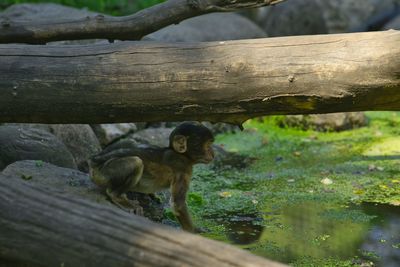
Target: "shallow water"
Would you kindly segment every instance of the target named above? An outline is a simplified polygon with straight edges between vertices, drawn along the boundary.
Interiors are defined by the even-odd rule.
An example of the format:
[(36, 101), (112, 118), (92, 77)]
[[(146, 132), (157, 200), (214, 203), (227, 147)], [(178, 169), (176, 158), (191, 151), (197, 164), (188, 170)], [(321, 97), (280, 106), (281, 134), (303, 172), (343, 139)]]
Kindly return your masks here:
[(295, 203), (283, 207), (267, 209), (264, 214), (256, 215), (231, 215), (228, 220), (223, 221), (227, 231), (226, 235), (231, 242), (262, 256), (283, 262), (290, 263), (305, 257), (320, 259), (333, 258), (343, 260), (351, 259), (355, 262), (372, 262), (377, 266), (393, 267), (400, 266), (400, 207), (385, 205), (366, 204), (346, 206), (335, 206), (331, 203), (319, 203), (311, 202)]

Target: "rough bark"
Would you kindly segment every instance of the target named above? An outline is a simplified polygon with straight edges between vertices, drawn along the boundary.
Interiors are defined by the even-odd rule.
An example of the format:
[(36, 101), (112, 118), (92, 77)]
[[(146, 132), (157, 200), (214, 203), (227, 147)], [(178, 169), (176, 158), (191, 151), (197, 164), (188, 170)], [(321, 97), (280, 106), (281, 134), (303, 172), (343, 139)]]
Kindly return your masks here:
[(176, 121), (189, 119), (240, 123), (251, 117), (272, 114), (296, 114), (372, 110), (400, 110), (400, 31), (290, 37), (203, 43), (180, 43), (126, 42), (107, 45), (83, 46), (58, 46), (0, 45), (0, 122), (86, 123), (124, 122), (135, 121)]
[(66, 266), (94, 266), (98, 267), (107, 266), (165, 266), (172, 267), (197, 266), (202, 267), (207, 266), (226, 267), (230, 266), (267, 267), (284, 266), (258, 257), (234, 247), (153, 223), (144, 218), (129, 214), (115, 209), (59, 192), (55, 192), (44, 187), (28, 184), (17, 177), (11, 179), (0, 176), (0, 264), (5, 263), (9, 266)]
[(178, 23), (188, 18), (216, 11), (234, 11), (246, 8), (251, 8), (272, 5), (280, 2), (284, 0), (170, 0), (141, 11), (129, 16), (119, 17), (106, 16), (102, 15), (90, 16), (77, 20), (73, 20), (51, 21), (44, 19), (37, 22), (31, 21), (20, 21), (4, 20), (0, 21), (0, 43), (19, 43), (42, 44), (52, 41), (68, 40), (87, 39), (97, 38), (100, 39), (138, 40), (150, 33), (169, 25)]

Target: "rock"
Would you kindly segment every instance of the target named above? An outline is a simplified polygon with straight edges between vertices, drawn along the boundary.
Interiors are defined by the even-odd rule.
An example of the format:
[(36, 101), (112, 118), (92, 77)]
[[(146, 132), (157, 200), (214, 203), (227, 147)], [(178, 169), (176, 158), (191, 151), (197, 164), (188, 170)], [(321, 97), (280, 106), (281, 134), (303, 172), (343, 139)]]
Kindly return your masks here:
[(347, 113), (334, 113), (326, 114), (304, 115), (290, 115), (286, 116), (278, 122), (281, 127), (289, 126), (290, 127), (299, 127), (304, 130), (311, 129), (319, 131), (339, 131), (351, 129), (366, 126), (368, 122), (368, 120), (364, 113), (360, 112), (349, 112)]
[(57, 4), (47, 3), (39, 3), (37, 4), (16, 4), (9, 7), (3, 11), (0, 15), (0, 19), (4, 19), (7, 18), (11, 20), (37, 21), (46, 20), (74, 19), (80, 19), (85, 18), (85, 16), (98, 14), (97, 13), (89, 11), (86, 9), (79, 9), (65, 6)]
[(395, 7), (395, 4), (400, 4), (400, 0), (332, 0), (328, 1), (324, 0), (316, 0), (325, 19), (327, 28), (329, 33), (336, 33), (356, 31), (365, 31), (369, 20), (375, 16), (391, 10)]
[(280, 36), (299, 35), (348, 32), (355, 31), (365, 31), (370, 19), (376, 16), (381, 15), (394, 9), (396, 4), (400, 4), (400, 0), (306, 0), (293, 0), (281, 3), (275, 6), (260, 8), (254, 11), (246, 11), (245, 14), (258, 24), (266, 32), (268, 36)]
[(144, 37), (143, 40), (173, 42), (191, 42), (214, 41), (228, 40), (247, 39), (267, 37), (263, 30), (248, 19), (240, 15), (232, 13), (212, 13), (188, 19), (177, 25), (171, 25)]
[(131, 139), (138, 143), (142, 143), (149, 144), (161, 147), (168, 147), (169, 145), (169, 136), (173, 129), (174, 128), (149, 128), (142, 130), (135, 133), (128, 138)]
[(97, 138), (92, 129), (89, 125), (83, 124), (23, 124), (11, 123), (6, 125), (19, 127), (19, 128), (24, 130), (34, 129), (38, 129), (52, 134), (56, 136), (68, 149), (74, 158), (79, 170), (86, 172), (88, 172), (88, 166), (87, 161), (91, 155), (96, 154), (101, 151), (101, 147)]
[[(39, 163), (36, 161), (28, 161), (18, 161), (8, 166), (1, 172), (0, 179), (22, 179), (29, 183), (41, 185), (53, 191), (60, 192), (60, 194), (65, 193), (90, 200), (102, 204), (114, 207), (119, 210), (119, 208), (111, 203), (107, 198), (103, 190), (93, 183), (88, 175), (88, 174), (72, 169), (59, 167), (48, 163)], [(144, 209), (144, 216), (156, 221), (162, 221), (163, 213), (164, 206), (168, 205), (168, 201), (161, 196), (162, 201), (152, 198), (145, 194), (135, 193), (130, 193), (129, 198), (138, 200)]]
[(270, 37), (279, 36), (306, 35), (327, 33), (327, 29), (323, 15), (316, 0), (292, 0), (280, 3), (275, 6), (267, 7), (258, 9), (257, 14), (253, 12), (253, 16), (256, 22)]
[(53, 124), (55, 125), (50, 125), (51, 131), (55, 136), (65, 144), (68, 149), (72, 154), (78, 167), (78, 169), (84, 172), (89, 172), (87, 161), (91, 156), (100, 152), (101, 151), (101, 147), (99, 142), (91, 127), (85, 124)]
[(129, 134), (137, 131), (137, 126), (133, 123), (116, 123), (112, 124), (95, 124), (91, 125), (92, 128), (97, 137), (100, 142), (101, 146), (104, 147), (117, 139), (125, 136)]
[(16, 161), (23, 160), (38, 160), (51, 163), (60, 167), (77, 168), (74, 158), (65, 145), (52, 134), (41, 129), (31, 128), (26, 128), (15, 126), (0, 126), (0, 170), (4, 168), (8, 165)]
[(27, 183), (37, 184), (57, 192), (64, 193), (70, 193), (82, 197), (104, 204), (111, 205), (104, 195), (96, 185), (92, 183), (88, 175), (88, 174), (73, 169), (60, 167), (47, 163), (43, 162), (39, 164), (37, 161), (27, 160), (19, 161), (9, 165), (3, 170), (0, 177), (13, 178), (13, 179), (18, 178), (26, 180)]
[(399, 30), (400, 30), (400, 15), (399, 15), (393, 19), (386, 24), (384, 25), (383, 29), (386, 30), (392, 29)]

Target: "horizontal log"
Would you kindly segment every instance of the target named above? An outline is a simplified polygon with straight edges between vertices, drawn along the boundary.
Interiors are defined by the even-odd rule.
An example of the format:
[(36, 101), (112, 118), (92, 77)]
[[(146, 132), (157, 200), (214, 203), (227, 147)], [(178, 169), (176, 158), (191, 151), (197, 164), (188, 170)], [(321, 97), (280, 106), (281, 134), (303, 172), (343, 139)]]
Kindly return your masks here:
[(197, 120), (239, 123), (251, 117), (273, 114), (296, 114), (372, 110), (400, 110), (400, 32), (391, 30), (383, 32), (378, 32), (272, 38), (249, 40), (200, 43), (123, 42), (106, 45), (52, 46), (0, 45), (0, 122), (73, 123), (104, 123), (109, 122)]
[(107, 16), (103, 15), (87, 16), (77, 20), (62, 20), (58, 21), (42, 19), (38, 21), (18, 21), (6, 19), (0, 20), (0, 43), (19, 43), (42, 44), (53, 41), (88, 39), (97, 39), (139, 40), (144, 36), (157, 30), (172, 24), (177, 24), (186, 19), (208, 13), (218, 11), (236, 11), (246, 8), (254, 8), (264, 6), (273, 5), (285, 0), (208, 0), (169, 0), (162, 3), (140, 11), (132, 15), (120, 17)]
[(20, 177), (8, 178), (0, 175), (0, 264), (5, 263), (9, 266), (28, 266), (32, 267), (61, 266), (94, 266), (98, 267), (121, 266), (135, 266), (202, 267), (206, 266), (213, 267), (279, 267), (284, 265), (264, 259), (228, 245), (165, 226), (155, 224), (142, 217), (135, 216), (109, 206), (102, 205), (67, 194), (50, 190), (49, 186), (45, 187), (26, 183)]

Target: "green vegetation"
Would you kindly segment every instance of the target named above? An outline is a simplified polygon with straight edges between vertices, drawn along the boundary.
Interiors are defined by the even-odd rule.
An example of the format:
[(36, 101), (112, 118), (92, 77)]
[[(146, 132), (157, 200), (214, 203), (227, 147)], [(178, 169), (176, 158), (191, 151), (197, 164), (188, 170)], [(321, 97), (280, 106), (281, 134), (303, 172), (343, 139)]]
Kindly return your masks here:
[(159, 3), (163, 2), (163, 0), (46, 0), (2, 0), (0, 4), (0, 10), (5, 8), (13, 4), (30, 3), (55, 3), (80, 8), (87, 8), (92, 11), (115, 15), (128, 15), (134, 13), (139, 10), (146, 8)]
[[(360, 246), (373, 225), (385, 221), (384, 215), (377, 211), (400, 206), (400, 140), (399, 136), (400, 113), (390, 112), (369, 112), (370, 126), (349, 131), (324, 133), (290, 128), (281, 128), (277, 126), (278, 117), (269, 117), (247, 121), (243, 133), (217, 135), (217, 143), (222, 144), (226, 149), (257, 158), (250, 167), (244, 169), (226, 168), (222, 170), (201, 166), (195, 170), (189, 203), (196, 220), (210, 230), (205, 236), (231, 243), (235, 243), (259, 255), (300, 266), (367, 266), (372, 261), (380, 261), (373, 251), (362, 251)], [(246, 226), (239, 229), (237, 223), (242, 217), (255, 227)], [(399, 241), (395, 240), (381, 243), (388, 248), (394, 250)], [(379, 202), (382, 206), (375, 207)]]

